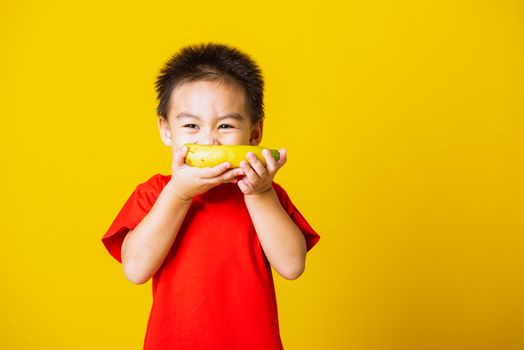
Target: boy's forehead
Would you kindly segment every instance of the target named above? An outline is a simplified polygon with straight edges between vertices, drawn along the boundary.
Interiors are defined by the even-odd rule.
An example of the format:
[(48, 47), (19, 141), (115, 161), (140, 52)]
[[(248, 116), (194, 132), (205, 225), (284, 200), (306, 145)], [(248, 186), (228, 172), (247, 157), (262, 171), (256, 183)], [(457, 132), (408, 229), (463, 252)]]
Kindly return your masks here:
[(202, 110), (208, 112), (212, 109), (222, 113), (237, 113), (243, 115), (248, 113), (246, 95), (243, 89), (234, 84), (220, 81), (193, 81), (183, 83), (175, 87), (172, 92), (170, 99), (170, 112), (179, 111), (189, 109), (193, 111)]

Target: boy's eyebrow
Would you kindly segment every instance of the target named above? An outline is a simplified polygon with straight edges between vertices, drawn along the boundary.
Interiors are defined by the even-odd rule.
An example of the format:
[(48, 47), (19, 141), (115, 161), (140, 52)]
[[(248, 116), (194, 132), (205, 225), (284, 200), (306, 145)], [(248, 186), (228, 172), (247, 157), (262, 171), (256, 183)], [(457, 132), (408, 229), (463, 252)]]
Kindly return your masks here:
[[(229, 118), (240, 120), (244, 119), (245, 118), (241, 115), (237, 113), (229, 113), (219, 117), (218, 116), (218, 120), (221, 120)], [(176, 119), (188, 118), (201, 119), (199, 116), (193, 115), (189, 113), (184, 112), (180, 112), (175, 118)]]

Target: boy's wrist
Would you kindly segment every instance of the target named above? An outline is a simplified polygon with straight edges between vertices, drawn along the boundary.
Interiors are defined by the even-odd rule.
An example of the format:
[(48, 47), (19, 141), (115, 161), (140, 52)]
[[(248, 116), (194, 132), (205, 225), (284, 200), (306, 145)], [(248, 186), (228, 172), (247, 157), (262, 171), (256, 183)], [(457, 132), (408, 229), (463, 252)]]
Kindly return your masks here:
[(181, 193), (180, 193), (176, 185), (172, 179), (170, 179), (168, 183), (167, 183), (165, 187), (168, 192), (170, 195), (170, 197), (181, 204), (187, 204), (191, 203), (193, 198), (190, 196), (185, 195)]
[(248, 194), (244, 194), (245, 201), (247, 202), (258, 201), (262, 201), (270, 199), (274, 197), (276, 197), (276, 193), (273, 187), (272, 186), (268, 188), (268, 189), (261, 192)]

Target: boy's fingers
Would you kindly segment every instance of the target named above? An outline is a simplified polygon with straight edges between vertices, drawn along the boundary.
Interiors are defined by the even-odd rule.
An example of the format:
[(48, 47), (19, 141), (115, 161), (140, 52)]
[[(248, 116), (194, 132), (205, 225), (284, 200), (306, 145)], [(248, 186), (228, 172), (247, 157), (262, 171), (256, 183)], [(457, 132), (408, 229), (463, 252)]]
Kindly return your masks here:
[(262, 152), (266, 161), (267, 165), (267, 170), (271, 173), (272, 173), (278, 169), (277, 161), (274, 158), (272, 154), (268, 149), (264, 149)]
[(242, 180), (241, 179), (238, 183), (239, 188), (240, 188), (243, 193), (247, 193), (252, 190), (252, 188), (246, 184), (246, 182)]
[(280, 158), (278, 162), (277, 161), (278, 167), (278, 168), (282, 167), (287, 161), (287, 150), (284, 148), (283, 148), (279, 150), (280, 156)]
[(238, 182), (238, 177), (242, 175), (243, 175), (243, 171), (238, 168), (234, 168), (236, 169), (231, 169), (227, 171), (218, 177), (217, 182), (220, 183), (227, 183), (231, 182), (235, 183)]
[(257, 173), (256, 173), (248, 162), (243, 160), (243, 161), (240, 162), (241, 169), (242, 169), (249, 182), (254, 183), (258, 182), (259, 181), (259, 177)]
[(224, 162), (214, 167), (206, 168), (201, 169), (201, 178), (204, 179), (211, 179), (216, 177), (220, 175), (225, 172), (225, 171), (231, 167), (231, 164), (228, 162)]
[(248, 152), (247, 157), (251, 166), (257, 174), (260, 177), (265, 176), (267, 172), (266, 168), (263, 164), (252, 152)]

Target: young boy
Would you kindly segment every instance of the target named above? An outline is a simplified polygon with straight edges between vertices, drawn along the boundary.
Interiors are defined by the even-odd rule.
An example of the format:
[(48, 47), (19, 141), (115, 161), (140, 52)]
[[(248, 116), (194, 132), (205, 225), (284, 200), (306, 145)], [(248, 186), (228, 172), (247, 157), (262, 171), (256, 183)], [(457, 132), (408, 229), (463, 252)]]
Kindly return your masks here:
[(156, 174), (135, 189), (102, 239), (109, 253), (122, 264), (125, 275), (133, 283), (142, 284), (152, 278), (153, 301), (143, 349), (207, 350), (212, 349), (282, 350), (278, 321), (277, 306), (271, 268), (286, 279), (297, 279), (304, 272), (306, 253), (321, 239), (292, 203), (284, 190), (272, 180), (286, 161), (286, 150), (281, 148), (278, 162), (265, 150), (266, 167), (251, 152), (237, 169), (227, 162), (212, 168), (194, 168), (184, 164), (188, 143), (222, 145), (259, 145), (262, 139), (263, 123), (263, 82), (260, 70), (250, 57), (234, 48), (219, 44), (202, 44), (184, 48), (167, 62), (156, 82), (160, 136), (165, 145), (172, 148), (172, 175)]

